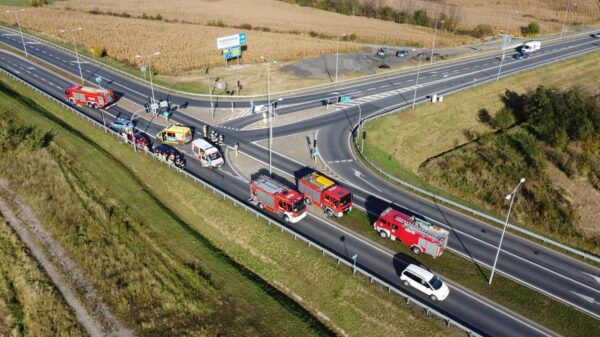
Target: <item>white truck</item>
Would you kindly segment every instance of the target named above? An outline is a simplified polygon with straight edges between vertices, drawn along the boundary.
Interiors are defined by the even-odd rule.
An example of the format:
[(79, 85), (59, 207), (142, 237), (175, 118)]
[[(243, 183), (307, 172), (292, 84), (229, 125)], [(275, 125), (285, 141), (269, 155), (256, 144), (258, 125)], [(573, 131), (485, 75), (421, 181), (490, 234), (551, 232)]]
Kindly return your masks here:
[(520, 49), (521, 53), (532, 53), (538, 51), (541, 47), (541, 42), (539, 41), (529, 41), (525, 43), (524, 43)]
[(209, 142), (203, 138), (198, 138), (192, 142), (192, 150), (194, 157), (200, 160), (202, 167), (213, 167), (218, 168), (223, 166), (224, 162), (223, 158), (221, 154), (218, 149)]

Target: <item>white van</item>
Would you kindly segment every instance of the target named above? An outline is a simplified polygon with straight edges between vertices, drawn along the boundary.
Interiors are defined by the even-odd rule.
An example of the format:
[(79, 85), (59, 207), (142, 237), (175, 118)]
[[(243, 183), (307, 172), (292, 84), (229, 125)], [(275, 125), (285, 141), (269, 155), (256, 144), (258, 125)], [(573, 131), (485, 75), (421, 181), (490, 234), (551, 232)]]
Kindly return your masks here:
[(410, 286), (426, 294), (434, 301), (438, 300), (442, 301), (448, 297), (449, 293), (449, 288), (440, 278), (423, 268), (413, 264), (410, 264), (401, 274), (400, 278), (403, 282), (405, 286)]
[(202, 167), (211, 167), (218, 168), (224, 165), (224, 161), (221, 154), (218, 149), (206, 140), (202, 138), (198, 138), (192, 142), (192, 150), (194, 157), (200, 160)]
[(538, 51), (541, 47), (541, 42), (539, 41), (531, 41), (524, 43), (524, 44), (521, 48), (521, 52), (524, 53), (532, 53)]

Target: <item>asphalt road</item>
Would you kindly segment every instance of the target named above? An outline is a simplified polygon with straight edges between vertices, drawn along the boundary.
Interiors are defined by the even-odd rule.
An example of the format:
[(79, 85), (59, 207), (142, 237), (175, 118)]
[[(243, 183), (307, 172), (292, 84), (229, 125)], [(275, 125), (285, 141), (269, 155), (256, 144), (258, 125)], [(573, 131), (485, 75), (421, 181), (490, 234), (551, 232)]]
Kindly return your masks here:
[[(443, 208), (391, 186), (354, 161), (353, 164), (333, 168), (345, 179), (352, 182), (350, 186), (358, 205), (375, 214), (390, 201), (408, 208), (451, 228), (453, 236), (450, 240), (451, 248), (484, 263), (488, 263), (493, 256), (495, 244), (500, 234), (495, 228)], [(510, 234), (505, 240), (498, 267), (501, 272), (535, 287), (540, 284), (539, 290), (574, 305), (587, 304), (597, 312), (595, 299), (599, 298), (598, 281), (586, 273), (598, 276), (600, 272), (596, 269)], [(357, 265), (401, 288), (396, 276), (411, 257), (387, 251), (328, 222), (311, 216), (293, 228), (315, 241), (347, 257), (359, 253)], [(502, 336), (522, 336), (545, 335), (543, 330), (472, 295), (453, 287), (451, 296), (442, 303), (432, 303), (433, 307), (462, 323), (485, 335)], [(352, 154), (348, 143), (349, 133), (356, 122), (358, 110), (350, 108), (318, 118), (275, 128), (275, 136), (319, 128), (319, 149), (324, 159), (351, 158)], [(59, 99), (63, 96), (62, 90), (71, 83), (45, 70), (2, 52), (0, 62), (3, 68), (41, 88)], [(555, 53), (540, 53), (526, 61), (506, 62), (504, 69), (509, 72), (521, 67), (550, 62), (565, 55), (583, 53), (598, 47), (595, 40), (581, 38), (559, 44)], [(190, 158), (188, 170), (242, 200), (247, 198), (247, 186), (233, 175), (231, 170), (214, 171), (203, 169)], [(436, 82), (436, 76), (454, 72), (460, 74), (457, 64), (448, 69), (441, 67), (421, 73), (424, 86), (417, 100), (428, 94), (471, 85), (470, 81), (458, 77)], [(131, 100), (144, 103), (150, 89), (108, 72), (100, 73), (94, 65), (82, 64), (83, 69), (91, 71), (89, 77), (93, 79), (98, 74), (113, 81), (106, 86), (125, 94)], [(227, 144), (240, 142), (241, 150), (265, 162), (268, 154), (265, 150), (249, 142), (265, 138), (267, 132), (259, 130), (226, 134)], [(47, 57), (57, 66), (78, 75), (77, 67), (70, 61), (73, 57), (43, 45), (30, 45), (41, 58)], [(413, 96), (392, 95), (361, 104), (363, 116), (376, 113), (383, 108), (409, 101)], [(302, 168), (300, 164), (275, 154), (273, 160), (274, 166), (291, 173)], [(320, 101), (316, 93), (295, 97), (297, 110)], [(364, 87), (367, 91), (362, 97), (369, 97), (369, 89), (390, 81), (410, 81), (410, 72), (394, 80), (390, 79)], [(178, 115), (177, 120), (201, 130), (202, 123), (188, 116)], [(147, 130), (148, 134), (155, 134), (160, 127), (154, 124), (144, 125), (143, 120), (138, 120), (138, 128)], [(114, 115), (129, 113), (116, 106), (107, 111)], [(186, 98), (171, 97), (174, 102), (193, 104)], [(496, 76), (489, 70), (479, 70), (482, 76)], [(493, 60), (479, 60), (482, 68), (490, 65)], [(81, 109), (92, 115), (99, 119), (98, 111)], [(255, 116), (239, 119), (247, 124)], [(292, 113), (283, 109), (278, 109), (279, 114)], [(2, 36), (0, 41), (10, 40), (11, 36)], [(132, 88), (139, 93), (129, 92)], [(357, 177), (357, 170), (363, 178)]]

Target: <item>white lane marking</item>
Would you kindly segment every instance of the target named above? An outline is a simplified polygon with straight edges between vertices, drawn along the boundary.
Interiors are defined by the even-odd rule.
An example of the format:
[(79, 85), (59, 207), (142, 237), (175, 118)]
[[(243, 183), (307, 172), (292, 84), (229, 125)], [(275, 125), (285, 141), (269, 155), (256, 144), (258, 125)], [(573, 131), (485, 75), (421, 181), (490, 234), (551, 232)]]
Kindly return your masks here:
[(381, 190), (372, 184), (362, 177), (362, 175), (358, 170), (354, 170), (355, 174), (355, 176), (362, 180), (367, 184), (373, 188), (380, 192), (382, 192)]
[[(111, 83), (126, 89), (141, 96), (142, 97), (146, 98), (149, 96), (144, 94), (143, 94), (139, 92), (129, 88), (116, 82), (112, 81)], [(104, 78), (108, 81), (110, 81), (110, 79), (106, 78)]]
[(595, 299), (592, 297), (581, 294), (574, 291), (569, 291), (572, 293), (583, 299), (591, 304), (596, 303), (597, 303)]
[(600, 283), (600, 277), (599, 277), (595, 275), (584, 272), (583, 273), (589, 276), (595, 280), (596, 282)]

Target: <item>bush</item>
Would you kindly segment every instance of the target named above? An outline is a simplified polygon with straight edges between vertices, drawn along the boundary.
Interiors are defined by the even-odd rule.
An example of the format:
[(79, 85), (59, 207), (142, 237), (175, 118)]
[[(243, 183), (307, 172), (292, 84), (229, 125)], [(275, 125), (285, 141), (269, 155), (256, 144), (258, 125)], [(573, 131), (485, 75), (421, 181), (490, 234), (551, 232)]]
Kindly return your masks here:
[(106, 48), (100, 46), (96, 46), (91, 48), (90, 47), (90, 51), (95, 58), (102, 58), (108, 55), (107, 54)]
[(427, 11), (423, 9), (419, 9), (413, 13), (412, 22), (414, 24), (422, 26), (429, 26), (429, 18), (427, 14)]
[(48, 2), (47, 0), (28, 0), (26, 4), (27, 6), (32, 7), (41, 7), (49, 3)]
[(522, 27), (522, 29), (521, 30), (524, 35), (534, 35), (539, 34), (540, 30), (540, 27), (538, 23), (536, 22), (530, 22), (526, 27)]
[(481, 38), (492, 35), (494, 34), (494, 30), (492, 26), (488, 24), (478, 24), (469, 34), (476, 38)]
[(493, 123), (492, 123), (494, 127), (501, 130), (505, 130), (511, 127), (515, 122), (514, 116), (512, 112), (509, 108), (505, 107), (503, 107), (496, 113), (493, 119)]

